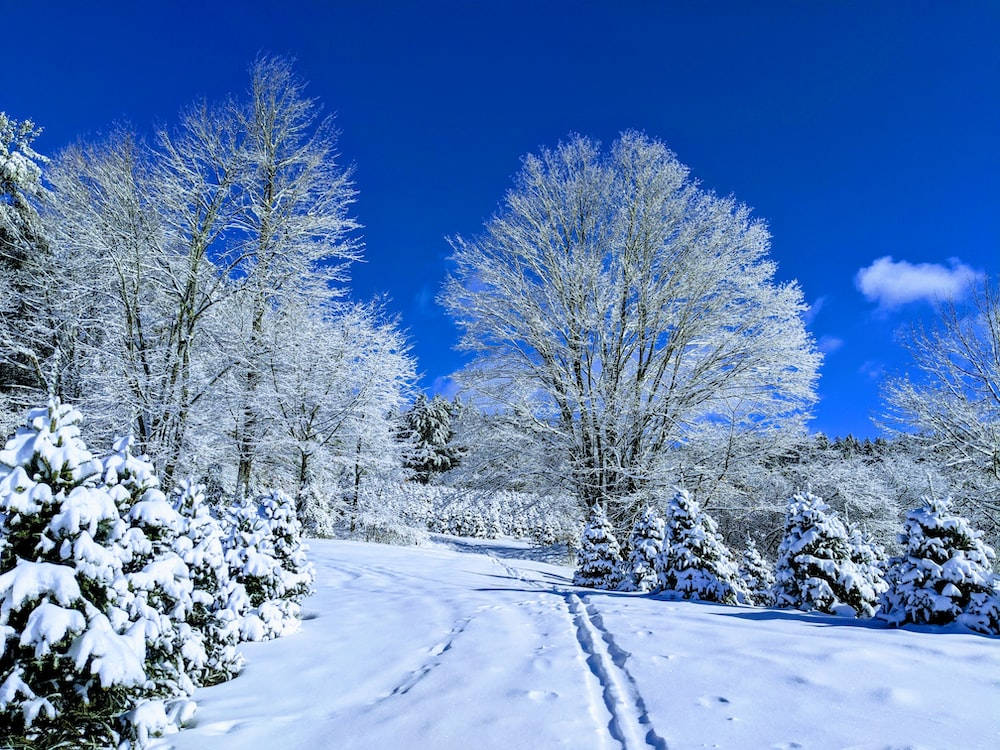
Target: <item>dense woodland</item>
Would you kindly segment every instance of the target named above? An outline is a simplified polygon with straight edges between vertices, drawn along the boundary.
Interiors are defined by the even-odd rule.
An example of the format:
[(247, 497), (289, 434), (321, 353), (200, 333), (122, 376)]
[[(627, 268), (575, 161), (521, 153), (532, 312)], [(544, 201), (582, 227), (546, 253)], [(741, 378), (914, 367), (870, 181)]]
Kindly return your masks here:
[[(809, 429), (822, 358), (803, 319), (807, 308), (797, 284), (777, 281), (767, 228), (746, 206), (703, 189), (663, 142), (629, 131), (607, 147), (580, 135), (526, 157), (496, 213), (475, 237), (452, 237), (452, 270), (438, 298), (452, 316), (468, 359), (455, 401), (421, 395), (408, 337), (380, 300), (351, 301), (349, 268), (365, 254), (351, 171), (338, 149), (334, 123), (285, 59), (261, 58), (252, 65), (247, 91), (220, 102), (195, 101), (168, 126), (147, 135), (121, 125), (48, 156), (33, 150), (41, 126), (0, 114), (0, 426), (11, 439), (0, 455), (0, 712), (29, 747), (90, 739), (139, 745), (187, 720), (193, 687), (229, 678), (243, 668), (236, 644), (286, 633), (312, 581), (299, 533), (420, 544), (430, 533), (528, 538), (576, 557), (578, 584), (740, 604), (796, 607), (892, 622), (961, 622), (984, 633), (1000, 630), (994, 547), (1000, 539), (1000, 299), (987, 281), (967, 303), (940, 306), (936, 325), (909, 332), (910, 374), (885, 382), (878, 440), (823, 436)], [(84, 687), (72, 694), (54, 684), (68, 673)]]

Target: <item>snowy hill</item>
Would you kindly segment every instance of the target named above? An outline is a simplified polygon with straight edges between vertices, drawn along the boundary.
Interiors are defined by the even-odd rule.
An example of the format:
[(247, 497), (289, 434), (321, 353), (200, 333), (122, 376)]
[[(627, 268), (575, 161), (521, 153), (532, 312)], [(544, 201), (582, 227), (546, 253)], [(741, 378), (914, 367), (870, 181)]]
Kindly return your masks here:
[(936, 628), (889, 630), (872, 623), (797, 612), (711, 605), (573, 588), (569, 568), (516, 558), (531, 554), (514, 543), (455, 542), (462, 549), (410, 548), (315, 540), (310, 544), (317, 571), (316, 594), (305, 602), (302, 631), (276, 641), (245, 645), (249, 666), (238, 679), (198, 691), (197, 725), (169, 738), (163, 747), (373, 750), (377, 748), (491, 749), (536, 748), (612, 749), (619, 748), (1000, 748), (1000, 639)]

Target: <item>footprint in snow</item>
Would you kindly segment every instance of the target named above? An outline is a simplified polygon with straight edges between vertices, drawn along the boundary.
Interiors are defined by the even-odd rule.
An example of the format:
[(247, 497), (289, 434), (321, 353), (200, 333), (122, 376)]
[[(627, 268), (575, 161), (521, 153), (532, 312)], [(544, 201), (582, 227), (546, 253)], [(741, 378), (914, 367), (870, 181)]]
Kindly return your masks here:
[(721, 704), (729, 704), (730, 702), (727, 698), (719, 696), (703, 696), (698, 698), (696, 702), (703, 707), (710, 707), (717, 706)]

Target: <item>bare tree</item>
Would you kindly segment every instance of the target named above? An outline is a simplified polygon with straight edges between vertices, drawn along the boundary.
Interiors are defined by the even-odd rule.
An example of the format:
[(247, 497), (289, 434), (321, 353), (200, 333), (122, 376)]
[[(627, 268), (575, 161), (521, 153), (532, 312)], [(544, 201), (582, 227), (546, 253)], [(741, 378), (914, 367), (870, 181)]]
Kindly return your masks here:
[(977, 289), (968, 305), (947, 304), (940, 306), (937, 325), (931, 328), (918, 324), (911, 328), (905, 341), (916, 371), (913, 375), (890, 380), (885, 388), (886, 426), (900, 433), (917, 430), (913, 440), (955, 477), (968, 481), (986, 482), (976, 491), (963, 493), (966, 505), (972, 504), (980, 522), (987, 521), (994, 530), (1000, 529), (1000, 290), (986, 281)]
[(476, 239), (453, 239), (455, 273), (447, 280), (441, 298), (463, 331), (460, 346), (476, 356), (460, 378), (492, 410), (505, 410), (531, 420), (533, 434), (564, 458), (566, 477), (586, 505), (628, 495), (656, 477), (662, 457), (694, 428), (708, 423), (738, 430), (764, 430), (798, 418), (814, 399), (815, 372), (820, 360), (800, 318), (804, 307), (798, 286), (774, 282), (775, 264), (768, 259), (769, 236), (762, 222), (752, 220), (746, 207), (700, 189), (674, 155), (661, 143), (628, 131), (604, 154), (594, 142), (576, 135), (555, 149), (527, 156), (502, 207)]
[(241, 185), (242, 202), (239, 226), (243, 238), (237, 245), (241, 286), (247, 317), (240, 348), (241, 363), (233, 393), (237, 400), (235, 434), (238, 456), (237, 486), (247, 492), (254, 456), (266, 432), (255, 404), (268, 359), (265, 317), (291, 299), (310, 299), (318, 305), (340, 291), (334, 285), (346, 281), (346, 265), (360, 257), (353, 231), (359, 226), (347, 212), (355, 197), (350, 170), (341, 166), (336, 149), (336, 134), (331, 117), (323, 117), (318, 103), (304, 95), (305, 84), (294, 73), (288, 60), (262, 57), (253, 65), (250, 104), (238, 108), (237, 115), (244, 133), (248, 162)]

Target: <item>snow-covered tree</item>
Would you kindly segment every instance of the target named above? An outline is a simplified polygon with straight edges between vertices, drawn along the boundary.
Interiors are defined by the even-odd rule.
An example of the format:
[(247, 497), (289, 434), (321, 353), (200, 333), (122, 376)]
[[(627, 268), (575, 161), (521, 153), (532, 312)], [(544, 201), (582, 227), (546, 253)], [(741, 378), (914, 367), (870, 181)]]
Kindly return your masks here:
[(111, 453), (103, 459), (103, 479), (117, 507), (130, 525), (123, 537), (125, 577), (132, 594), (127, 606), (133, 617), (145, 623), (146, 655), (146, 674), (154, 695), (163, 699), (171, 721), (179, 724), (193, 712), (193, 705), (188, 699), (195, 687), (193, 677), (204, 670), (207, 659), (203, 633), (189, 623), (193, 610), (193, 583), (187, 566), (178, 551), (178, 541), (184, 526), (183, 520), (160, 489), (154, 467), (143, 457), (133, 455), (131, 436), (117, 440)]
[(630, 553), (625, 564), (622, 586), (625, 590), (647, 592), (654, 590), (658, 586), (657, 561), (662, 551), (665, 529), (664, 520), (654, 508), (647, 506), (636, 520), (631, 533), (629, 544)]
[(760, 553), (753, 538), (748, 535), (746, 544), (739, 565), (739, 575), (743, 583), (744, 588), (749, 592), (752, 598), (752, 603), (762, 606), (770, 606), (773, 602), (773, 595), (772, 588), (775, 581), (774, 573), (771, 565)]
[(123, 724), (123, 712), (147, 699), (145, 622), (130, 615), (131, 595), (122, 567), (126, 526), (107, 487), (102, 484), (102, 465), (89, 453), (80, 433), (81, 414), (76, 410), (51, 399), (47, 407), (31, 410), (26, 421), (0, 452), (0, 538), (0, 718), (6, 739), (24, 738), (25, 742), (69, 746), (98, 743), (114, 747), (121, 738), (147, 736), (151, 728), (144, 722), (157, 712), (165, 719), (161, 705), (145, 709), (139, 727)]
[(306, 549), (301, 540), (301, 527), (296, 517), (293, 500), (283, 493), (275, 491), (254, 499), (244, 500), (232, 509), (228, 518), (229, 526), (226, 555), (231, 577), (243, 586), (248, 596), (249, 611), (244, 615), (240, 624), (241, 637), (245, 640), (265, 640), (293, 632), (299, 627), (300, 602), (311, 589), (314, 573), (311, 565), (306, 558)]
[(428, 400), (424, 394), (419, 394), (410, 409), (403, 414), (403, 437), (411, 443), (407, 458), (407, 465), (414, 473), (414, 478), (425, 485), (433, 474), (448, 471), (458, 464), (461, 452), (454, 442), (454, 432), (451, 426), (454, 407), (440, 396)]
[(41, 132), (40, 128), (30, 120), (15, 121), (4, 112), (0, 112), (0, 270), (20, 268), (28, 254), (36, 250), (42, 241), (43, 231), (37, 210), (37, 202), (45, 196), (45, 189), (42, 182), (42, 167), (48, 160), (36, 152), (32, 144)]
[(822, 499), (810, 493), (794, 495), (789, 501), (786, 514), (784, 534), (779, 548), (775, 574), (774, 596), (776, 605), (840, 614), (852, 612), (854, 616), (867, 617), (874, 615), (882, 585), (879, 580), (872, 580), (871, 570), (854, 563), (855, 552), (847, 529)]
[(447, 281), (441, 298), (462, 329), (460, 347), (476, 357), (459, 377), (474, 398), (484, 401), (492, 413), (516, 416), (543, 458), (559, 459), (553, 468), (587, 506), (631, 494), (656, 473), (661, 457), (695, 425), (723, 421), (734, 431), (765, 431), (795, 418), (811, 402), (819, 357), (804, 327), (802, 294), (796, 285), (775, 283), (767, 230), (746, 207), (701, 189), (665, 145), (636, 132), (626, 132), (605, 153), (590, 139), (575, 135), (554, 149), (527, 156), (501, 208), (479, 237), (453, 239), (455, 272)]
[(622, 563), (620, 546), (615, 537), (614, 532), (601, 505), (596, 503), (590, 511), (587, 523), (582, 536), (573, 581), (574, 585), (594, 588), (615, 589), (621, 581), (621, 569)]
[(267, 317), (291, 300), (311, 299), (320, 306), (339, 290), (334, 287), (346, 280), (345, 266), (360, 257), (354, 232), (359, 224), (347, 213), (357, 194), (351, 182), (351, 170), (341, 166), (336, 146), (336, 130), (331, 116), (322, 116), (320, 103), (305, 95), (305, 82), (295, 74), (288, 59), (261, 57), (252, 65), (250, 101), (238, 106), (235, 118), (244, 137), (246, 163), (240, 180), (239, 239), (232, 248), (244, 275), (238, 280), (244, 311), (237, 337), (237, 365), (233, 373), (231, 395), (234, 404), (238, 491), (249, 494), (252, 465), (259, 451), (267, 450), (266, 425), (259, 414), (258, 401), (270, 358)]
[(980, 606), (994, 592), (995, 580), (990, 568), (996, 556), (993, 549), (982, 540), (980, 533), (972, 529), (966, 520), (954, 512), (949, 500), (932, 498), (908, 514), (899, 541), (903, 549), (901, 554), (891, 559), (887, 577), (889, 586), (882, 600), (880, 616), (894, 626), (909, 623), (945, 624), (954, 621), (968, 608), (974, 597)]
[(940, 306), (938, 323), (932, 328), (914, 325), (906, 340), (916, 373), (889, 381), (884, 395), (887, 406), (889, 424), (918, 444), (924, 453), (960, 482), (978, 479), (984, 482), (983, 491), (964, 493), (963, 511), (1000, 539), (1000, 393), (1000, 357), (1000, 287), (984, 279), (976, 288), (968, 304), (947, 303)]
[(859, 574), (863, 579), (867, 587), (874, 591), (877, 597), (881, 597), (887, 589), (888, 585), (885, 579), (886, 573), (887, 559), (884, 549), (873, 541), (862, 529), (852, 523), (848, 523), (847, 527), (851, 549), (851, 560)]
[(192, 599), (193, 605), (187, 621), (200, 632), (205, 652), (205, 662), (193, 672), (192, 677), (198, 685), (212, 685), (232, 678), (244, 668), (244, 658), (237, 648), (239, 640), (239, 624), (246, 593), (229, 575), (229, 568), (225, 558), (224, 531), (220, 521), (213, 516), (205, 497), (205, 487), (184, 479), (176, 488), (172, 500), (175, 509), (183, 519), (183, 533), (178, 539), (177, 549), (189, 570), (193, 587)]
[(704, 511), (686, 489), (678, 489), (667, 506), (665, 536), (657, 567), (660, 588), (679, 592), (686, 598), (734, 604), (748, 601), (749, 597), (739, 576), (737, 565), (717, 530), (716, 522)]
[(960, 616), (960, 620), (966, 627), (985, 634), (994, 635), (1000, 635), (1000, 576), (994, 576), (992, 591), (971, 594), (969, 606), (964, 614)]

